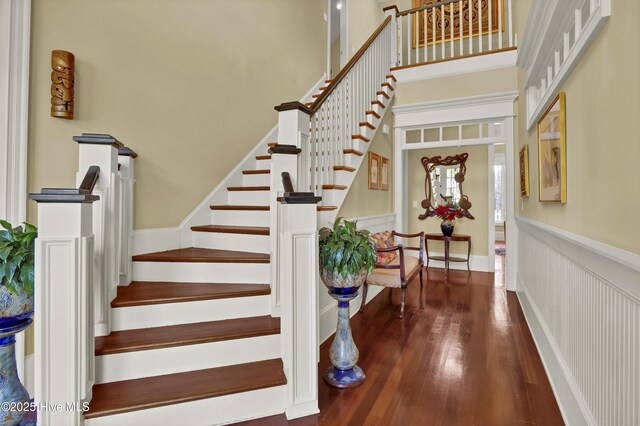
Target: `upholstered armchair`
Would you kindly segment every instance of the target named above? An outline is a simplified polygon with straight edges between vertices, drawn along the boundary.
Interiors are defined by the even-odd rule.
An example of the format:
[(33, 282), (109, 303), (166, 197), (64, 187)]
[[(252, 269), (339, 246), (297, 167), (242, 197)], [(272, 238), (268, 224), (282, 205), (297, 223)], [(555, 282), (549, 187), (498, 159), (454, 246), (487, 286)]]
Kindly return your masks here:
[[(423, 266), (424, 232), (413, 234), (402, 234), (394, 231), (389, 234), (392, 237), (385, 239), (387, 233), (375, 234), (373, 237), (378, 255), (378, 260), (375, 268), (368, 276), (363, 286), (363, 295), (360, 309), (361, 313), (365, 309), (368, 285), (377, 285), (392, 288), (401, 288), (402, 292), (402, 298), (400, 314), (400, 318), (404, 317), (405, 297), (406, 289), (409, 283), (419, 274), (420, 278), (420, 286), (423, 287)], [(411, 246), (404, 247), (402, 244), (395, 244), (395, 236), (406, 238), (419, 238), (419, 247)], [(405, 250), (417, 250), (420, 255), (417, 257), (405, 253)]]

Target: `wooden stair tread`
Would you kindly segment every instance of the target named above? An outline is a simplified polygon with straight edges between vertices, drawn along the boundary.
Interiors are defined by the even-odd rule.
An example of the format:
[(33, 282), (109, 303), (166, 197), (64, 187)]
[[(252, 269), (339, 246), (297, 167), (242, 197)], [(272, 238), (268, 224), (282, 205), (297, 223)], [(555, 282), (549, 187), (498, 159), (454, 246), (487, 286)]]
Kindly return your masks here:
[(183, 302), (218, 299), (270, 295), (270, 284), (242, 284), (208, 283), (168, 282), (133, 282), (127, 286), (117, 286), (117, 296), (111, 303), (112, 308)]
[(259, 155), (255, 157), (257, 161), (258, 160), (267, 160), (271, 159), (271, 155)]
[(395, 76), (391, 74), (387, 75), (386, 76), (387, 79), (391, 78), (394, 82), (397, 82), (397, 80)]
[(210, 398), (271, 387), (285, 385), (286, 379), (283, 370), (283, 365), (281, 359), (274, 359), (264, 361), (151, 377), (93, 385), (93, 397), (88, 411), (84, 413), (86, 419), (169, 405)]
[(332, 211), (337, 209), (337, 206), (317, 206), (317, 211)]
[(241, 210), (248, 211), (246, 210), (253, 211), (269, 211), (271, 207), (267, 206), (242, 205), (211, 205), (210, 208), (212, 210)]
[(243, 170), (242, 173), (246, 175), (261, 174), (270, 174), (270, 170), (268, 169), (257, 169), (253, 170)]
[(369, 110), (364, 114), (368, 115), (372, 115), (379, 119), (382, 117), (377, 113), (378, 112), (371, 110)]
[[(382, 91), (378, 91), (377, 94), (377, 95), (381, 95), (385, 97), (387, 99), (391, 98), (390, 97), (386, 92)], [(387, 84), (389, 83), (385, 83), (384, 85), (383, 83), (383, 86)], [(390, 84), (389, 87), (391, 87)]]
[(199, 226), (195, 226), (191, 227), (191, 231), (200, 232), (224, 233), (233, 234), (258, 235), (269, 235), (269, 227), (236, 226), (218, 225), (203, 225)]
[(370, 142), (370, 139), (361, 134), (356, 134), (358, 135), (352, 135), (352, 138), (353, 140), (358, 139), (363, 140), (365, 142)]
[(96, 337), (95, 342), (95, 355), (98, 356), (137, 351), (157, 349), (238, 339), (276, 334), (280, 334), (280, 319), (269, 316), (252, 317), (222, 320), (129, 330), (115, 331), (106, 336)]
[(345, 154), (353, 154), (357, 156), (362, 156), (365, 154), (357, 150), (353, 149), (344, 149), (343, 152)]
[(355, 172), (356, 169), (352, 167), (348, 166), (334, 166), (334, 170), (339, 171)]
[(192, 247), (138, 255), (133, 257), (133, 261), (144, 262), (177, 262), (200, 263), (270, 263), (270, 258), (269, 254), (236, 251), (215, 249), (195, 248)]
[(346, 187), (348, 186), (344, 185), (326, 184), (322, 186), (323, 191), (324, 190), (345, 190), (348, 188)]
[(393, 86), (390, 83), (386, 82), (382, 84), (383, 87), (387, 87), (392, 91), (394, 91), (395, 90)]
[(385, 108), (386, 108), (384, 104), (381, 102), (377, 100), (371, 102), (372, 105), (377, 105), (384, 109)]
[(360, 122), (359, 125), (367, 127), (372, 130), (375, 130), (375, 126), (372, 124), (368, 122)]
[(240, 187), (227, 187), (228, 192), (229, 191), (268, 191), (270, 190), (270, 186), (244, 186)]

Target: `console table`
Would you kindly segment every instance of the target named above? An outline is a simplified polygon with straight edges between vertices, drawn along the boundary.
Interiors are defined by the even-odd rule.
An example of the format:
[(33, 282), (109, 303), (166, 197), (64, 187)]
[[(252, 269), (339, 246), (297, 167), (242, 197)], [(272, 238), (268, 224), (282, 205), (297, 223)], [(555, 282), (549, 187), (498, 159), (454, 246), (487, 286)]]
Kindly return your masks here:
[[(449, 262), (466, 262), (468, 270), (470, 271), (469, 263), (471, 247), (471, 236), (458, 234), (449, 236), (445, 236), (438, 233), (430, 233), (425, 235), (425, 242), (427, 262), (426, 266), (429, 267), (429, 260), (445, 261), (445, 271), (449, 271)], [(468, 242), (468, 250), (466, 258), (450, 256), (449, 251), (451, 241), (456, 242)], [(429, 247), (428, 240), (444, 241), (444, 256), (433, 256), (429, 255)]]

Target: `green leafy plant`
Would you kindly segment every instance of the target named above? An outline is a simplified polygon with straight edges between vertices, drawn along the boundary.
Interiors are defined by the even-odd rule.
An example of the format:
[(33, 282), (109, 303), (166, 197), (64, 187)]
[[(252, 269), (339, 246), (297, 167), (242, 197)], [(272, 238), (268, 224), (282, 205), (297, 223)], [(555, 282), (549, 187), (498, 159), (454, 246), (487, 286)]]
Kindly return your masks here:
[(37, 230), (35, 226), (26, 223), (22, 226), (13, 227), (6, 221), (0, 220), (0, 224), (4, 229), (0, 229), (0, 285), (5, 287), (14, 294), (18, 294), (22, 292), (32, 294), (34, 286), (34, 251), (35, 245), (34, 241), (37, 236)]
[(334, 223), (332, 229), (325, 227), (319, 230), (320, 264), (321, 268), (329, 271), (333, 271), (340, 276), (354, 275), (359, 273), (365, 268), (369, 273), (374, 269), (377, 257), (377, 253), (373, 246), (369, 240), (370, 233), (365, 230), (356, 230), (356, 222), (344, 221), (339, 216)]

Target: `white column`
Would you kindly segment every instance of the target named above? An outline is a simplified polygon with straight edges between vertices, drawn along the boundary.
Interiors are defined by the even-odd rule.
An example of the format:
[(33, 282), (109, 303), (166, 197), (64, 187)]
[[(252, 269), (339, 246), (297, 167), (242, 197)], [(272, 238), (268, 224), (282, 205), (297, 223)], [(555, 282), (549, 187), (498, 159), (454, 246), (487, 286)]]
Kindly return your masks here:
[[(300, 102), (291, 102), (280, 105), (275, 108), (279, 113), (278, 134), (278, 145), (269, 150), (271, 155), (270, 192), (270, 256), (271, 308), (272, 316), (280, 316), (281, 298), (279, 271), (279, 204), (276, 199), (283, 194), (284, 190), (282, 179), (282, 172), (288, 172), (295, 191), (298, 187), (299, 168), (304, 170), (304, 166), (300, 167), (300, 163), (307, 164), (308, 156), (302, 148), (307, 148), (310, 123), (310, 110)], [(304, 181), (309, 183), (309, 176), (305, 175)], [(299, 153), (303, 154), (301, 159)]]
[(283, 346), (283, 360), (285, 373), (287, 377), (287, 402), (286, 415), (289, 420), (318, 413), (318, 393), (317, 370), (319, 341), (317, 332), (318, 322), (318, 241), (316, 205), (320, 198), (309, 193), (305, 200), (297, 200), (295, 204), (290, 204), (287, 196), (282, 200), (280, 222), (280, 281), (282, 295), (281, 302), (281, 330)]
[(100, 166), (100, 176), (93, 193), (99, 196), (100, 200), (93, 204), (93, 231), (95, 238), (94, 281), (93, 279), (94, 291), (95, 332), (96, 336), (108, 335), (110, 331), (110, 303), (115, 297), (120, 278), (119, 259), (118, 233), (119, 225), (118, 208), (119, 200), (118, 149), (123, 147), (122, 143), (109, 135), (84, 134), (73, 138), (79, 145), (79, 171), (77, 175), (77, 184), (81, 182), (87, 169), (92, 165)]
[(134, 201), (134, 165), (137, 154), (129, 148), (125, 147), (118, 150), (118, 155), (120, 186), (119, 221), (120, 225), (119, 229), (120, 235), (119, 239), (120, 243), (119, 278), (119, 285), (129, 285), (132, 281), (133, 225)]
[(48, 403), (48, 407), (57, 406), (62, 409), (38, 410), (38, 424), (46, 426), (67, 426), (82, 425), (84, 421), (82, 404), (89, 401), (94, 380), (94, 343), (92, 277), (94, 239), (92, 225), (92, 202), (98, 198), (91, 195), (82, 195), (74, 202), (62, 202), (54, 196), (34, 195), (34, 199), (39, 202), (38, 207), (39, 226), (35, 257), (35, 356), (34, 360), (35, 378), (35, 400), (37, 404)]
[[(397, 6), (393, 5), (383, 9), (386, 16), (391, 16), (391, 21), (389, 24), (391, 29), (390, 34), (391, 40), (391, 52), (390, 67), (398, 66), (398, 47), (399, 43), (398, 28), (397, 16), (398, 10)], [(425, 47), (426, 45), (426, 38), (425, 40)]]
[(270, 149), (271, 159), (270, 190), (270, 242), (271, 306), (271, 316), (281, 316), (281, 295), (279, 271), (279, 265), (278, 260), (280, 256), (279, 231), (279, 225), (280, 207), (277, 198), (283, 195), (284, 191), (282, 179), (282, 172), (289, 172), (293, 180), (295, 179), (298, 162), (298, 154), (301, 149), (291, 146), (277, 146)]
[[(29, 67), (31, 0), (1, 0), (0, 5), (0, 205), (0, 218), (8, 221), (14, 225), (26, 221), (28, 104), (29, 96)], [(16, 335), (15, 351), (18, 374), (25, 386), (29, 380), (24, 373), (24, 331)]]

